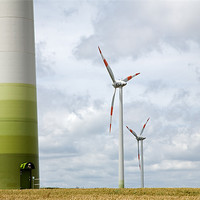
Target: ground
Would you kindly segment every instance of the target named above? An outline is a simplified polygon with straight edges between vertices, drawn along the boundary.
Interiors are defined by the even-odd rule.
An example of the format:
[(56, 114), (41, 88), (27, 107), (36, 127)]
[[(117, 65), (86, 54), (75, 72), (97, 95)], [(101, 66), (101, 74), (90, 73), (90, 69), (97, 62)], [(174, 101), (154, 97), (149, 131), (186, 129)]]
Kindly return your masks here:
[(63, 199), (72, 200), (87, 200), (85, 199), (94, 200), (98, 199), (103, 200), (122, 200), (141, 199), (145, 200), (146, 199), (155, 200), (160, 199), (158, 200), (170, 199), (174, 200), (179, 199), (183, 200), (196, 199), (194, 200), (200, 199), (200, 188), (156, 188), (134, 189), (115, 189), (107, 188), (85, 189), (56, 189), (48, 188), (50, 189), (45, 189), (23, 190), (0, 190), (0, 200), (40, 200), (44, 199), (57, 200), (65, 200)]

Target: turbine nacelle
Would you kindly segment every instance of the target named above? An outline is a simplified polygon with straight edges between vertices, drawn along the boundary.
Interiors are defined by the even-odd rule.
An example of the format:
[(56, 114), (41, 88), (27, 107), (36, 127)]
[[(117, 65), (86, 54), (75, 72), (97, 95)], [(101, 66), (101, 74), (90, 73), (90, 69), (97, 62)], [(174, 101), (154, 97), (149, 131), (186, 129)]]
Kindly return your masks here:
[(122, 80), (118, 80), (112, 84), (114, 88), (124, 87), (126, 84), (127, 86), (127, 82), (126, 82)]
[(144, 140), (146, 139), (146, 137), (139, 137), (135, 139), (139, 140), (137, 141)]

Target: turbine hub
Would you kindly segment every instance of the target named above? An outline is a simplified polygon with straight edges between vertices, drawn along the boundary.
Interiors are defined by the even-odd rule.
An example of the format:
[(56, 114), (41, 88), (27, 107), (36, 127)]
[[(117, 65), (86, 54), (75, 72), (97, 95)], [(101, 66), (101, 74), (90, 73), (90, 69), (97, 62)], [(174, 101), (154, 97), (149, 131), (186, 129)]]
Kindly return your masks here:
[(138, 140), (145, 140), (147, 138), (143, 137), (138, 137)]
[(118, 80), (112, 84), (114, 88), (124, 87), (127, 83), (125, 81), (121, 80)]

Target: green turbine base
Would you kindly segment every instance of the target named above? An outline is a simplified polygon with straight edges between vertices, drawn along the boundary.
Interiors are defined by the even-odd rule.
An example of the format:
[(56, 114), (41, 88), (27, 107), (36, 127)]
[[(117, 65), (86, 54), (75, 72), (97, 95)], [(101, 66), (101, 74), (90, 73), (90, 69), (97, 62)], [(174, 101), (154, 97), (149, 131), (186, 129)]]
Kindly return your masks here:
[[(33, 175), (36, 179), (39, 178), (39, 170), (38, 155), (24, 154), (0, 154), (0, 178), (1, 176), (0, 183), (0, 188), (3, 189), (20, 189), (20, 165), (25, 162), (30, 162), (34, 163), (35, 167), (36, 168), (32, 170), (32, 177)], [(39, 188), (39, 185), (37, 185), (33, 187), (35, 188)]]
[[(38, 142), (37, 119), (37, 108), (36, 91), (36, 87), (30, 84), (12, 83), (0, 83), (0, 189), (20, 189), (20, 165), (25, 162), (29, 162), (33, 163), (35, 167), (32, 171), (32, 176), (39, 180), (39, 172), (38, 149)], [(38, 184), (35, 188), (39, 188)]]

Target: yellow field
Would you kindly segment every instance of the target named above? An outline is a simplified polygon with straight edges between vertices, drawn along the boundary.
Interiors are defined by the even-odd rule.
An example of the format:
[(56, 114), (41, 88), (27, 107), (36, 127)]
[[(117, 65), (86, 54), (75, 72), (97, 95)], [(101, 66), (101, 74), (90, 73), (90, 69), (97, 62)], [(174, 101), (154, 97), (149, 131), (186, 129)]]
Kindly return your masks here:
[(156, 200), (165, 199), (169, 200), (178, 199), (186, 200), (191, 199), (200, 199), (200, 188), (196, 189), (190, 188), (158, 188), (160, 189), (155, 188), (151, 189), (152, 188), (138, 189), (115, 189), (100, 188), (96, 189), (50, 189), (28, 190), (0, 190), (0, 200), (38, 200), (44, 199), (59, 200), (67, 199), (68, 200), (94, 200), (98, 199), (105, 200), (115, 200), (115, 199), (119, 200), (142, 199)]

